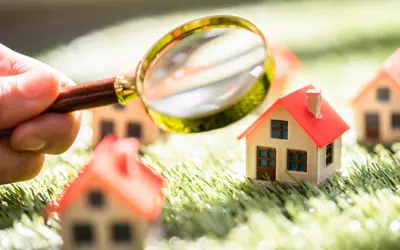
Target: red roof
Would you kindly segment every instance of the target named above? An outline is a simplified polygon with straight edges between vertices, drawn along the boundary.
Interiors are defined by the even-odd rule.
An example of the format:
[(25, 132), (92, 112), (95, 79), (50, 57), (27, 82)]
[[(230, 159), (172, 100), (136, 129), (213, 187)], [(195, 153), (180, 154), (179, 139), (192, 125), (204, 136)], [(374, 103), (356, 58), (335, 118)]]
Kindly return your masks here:
[(345, 122), (326, 100), (322, 96), (321, 101), (321, 118), (315, 118), (308, 110), (306, 102), (306, 92), (310, 89), (315, 89), (313, 85), (308, 85), (280, 98), (275, 102), (252, 124), (240, 135), (238, 137), (239, 140), (246, 136), (265, 120), (277, 107), (281, 106), (286, 109), (289, 114), (293, 117), (304, 130), (316, 144), (318, 147), (322, 148), (340, 136), (351, 128)]
[(137, 157), (139, 148), (139, 144), (137, 140), (133, 138), (118, 139), (117, 137), (110, 135), (103, 139), (94, 151), (94, 156), (90, 163), (86, 166), (76, 179), (66, 186), (63, 194), (52, 204), (48, 208), (47, 212), (61, 212), (70, 205), (77, 199), (88, 189), (94, 185), (101, 188), (105, 192), (111, 196), (119, 200), (135, 213), (148, 220), (158, 217), (161, 212), (163, 206), (164, 198), (163, 190), (164, 186), (164, 180), (141, 162)]

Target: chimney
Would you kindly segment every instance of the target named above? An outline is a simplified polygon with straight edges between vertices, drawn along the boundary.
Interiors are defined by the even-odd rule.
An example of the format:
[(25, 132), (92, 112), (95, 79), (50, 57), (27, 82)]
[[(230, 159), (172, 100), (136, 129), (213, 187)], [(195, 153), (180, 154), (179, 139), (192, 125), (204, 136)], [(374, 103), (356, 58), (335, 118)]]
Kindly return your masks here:
[(320, 118), (321, 116), (321, 92), (320, 90), (312, 89), (308, 89), (306, 92), (307, 107), (310, 113), (312, 113), (315, 118)]

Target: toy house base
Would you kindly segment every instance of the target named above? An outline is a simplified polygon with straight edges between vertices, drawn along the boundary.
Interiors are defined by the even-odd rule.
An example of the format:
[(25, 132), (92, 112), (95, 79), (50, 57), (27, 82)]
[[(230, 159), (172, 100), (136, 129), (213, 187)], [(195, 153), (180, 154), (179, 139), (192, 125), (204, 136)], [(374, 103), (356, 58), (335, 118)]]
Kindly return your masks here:
[[(251, 183), (268, 187), (272, 187), (273, 184), (277, 183), (281, 184), (285, 186), (289, 186), (296, 189), (300, 188), (300, 185), (301, 181), (300, 181), (293, 180), (293, 182), (283, 181), (271, 181), (266, 179), (264, 180), (247, 178), (247, 180)], [(336, 174), (340, 174), (340, 171), (336, 171), (336, 172), (319, 183), (318, 184), (314, 184), (310, 182), (304, 181), (302, 181), (304, 183), (311, 184), (314, 186), (321, 188), (328, 187), (329, 185), (329, 181), (335, 173)]]

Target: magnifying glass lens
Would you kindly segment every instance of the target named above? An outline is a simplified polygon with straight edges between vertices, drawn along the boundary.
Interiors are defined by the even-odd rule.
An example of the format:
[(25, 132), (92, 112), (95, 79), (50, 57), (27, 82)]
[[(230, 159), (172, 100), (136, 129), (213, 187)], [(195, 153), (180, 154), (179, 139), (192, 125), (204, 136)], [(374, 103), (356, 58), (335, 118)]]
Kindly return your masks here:
[(143, 102), (153, 110), (170, 116), (184, 118), (192, 118), (201, 117), (217, 113), (238, 101), (249, 92), (258, 78), (265, 73), (263, 66), (266, 58), (265, 43), (259, 35), (245, 29), (231, 28), (214, 28), (197, 32), (178, 40), (175, 40), (163, 49), (149, 67), (144, 78), (143, 89), (141, 95)]

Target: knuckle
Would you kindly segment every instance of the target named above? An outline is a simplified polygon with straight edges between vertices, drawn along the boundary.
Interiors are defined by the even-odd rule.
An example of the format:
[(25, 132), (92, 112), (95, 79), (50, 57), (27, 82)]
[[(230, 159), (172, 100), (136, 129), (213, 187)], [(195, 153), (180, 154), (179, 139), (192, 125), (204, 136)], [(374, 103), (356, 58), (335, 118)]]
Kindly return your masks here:
[(10, 100), (10, 93), (12, 93), (17, 87), (18, 79), (14, 78), (15, 77), (11, 77), (5, 81), (1, 81), (0, 79), (0, 125), (5, 122), (10, 120), (11, 116), (16, 113), (15, 112), (15, 107), (13, 107), (10, 103), (9, 98)]

